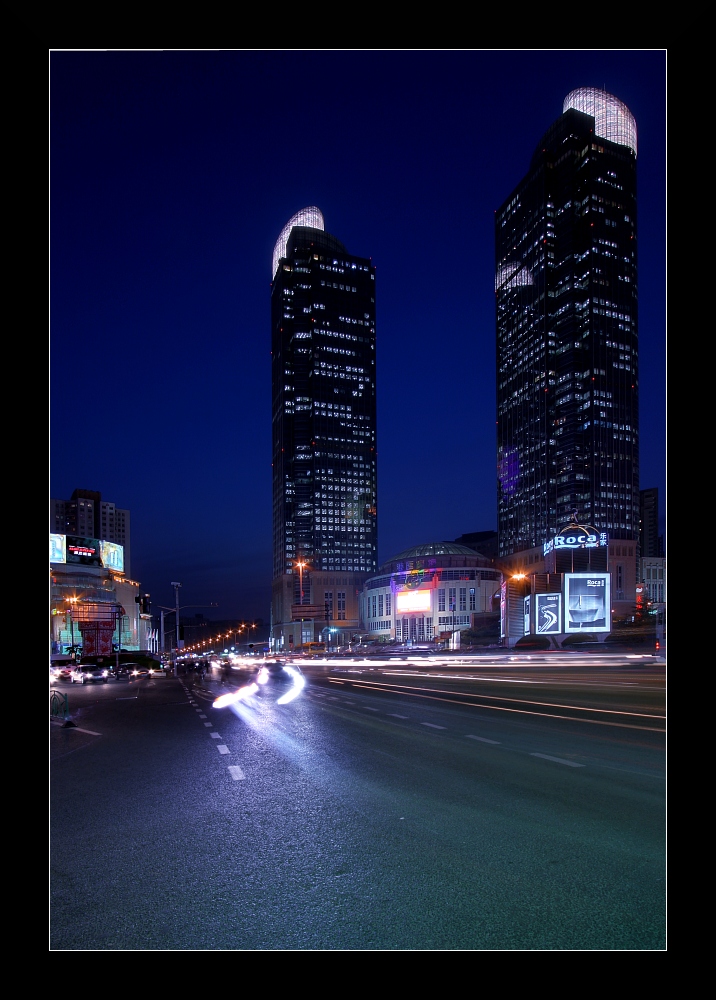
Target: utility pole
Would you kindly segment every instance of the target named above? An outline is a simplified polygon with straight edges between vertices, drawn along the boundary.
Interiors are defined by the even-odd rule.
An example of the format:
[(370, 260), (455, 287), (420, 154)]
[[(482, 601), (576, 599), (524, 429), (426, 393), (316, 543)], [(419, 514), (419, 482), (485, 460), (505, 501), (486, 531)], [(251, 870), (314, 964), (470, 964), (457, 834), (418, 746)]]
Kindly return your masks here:
[(164, 621), (166, 614), (176, 613), (176, 649), (173, 655), (174, 671), (174, 676), (178, 676), (178, 667), (177, 658), (180, 638), (179, 612), (187, 608), (208, 608), (219, 607), (215, 602), (208, 605), (185, 605), (179, 608), (179, 589), (183, 585), (178, 582), (172, 582), (171, 586), (175, 587), (176, 599), (176, 604), (174, 608), (164, 606), (156, 605), (160, 610), (160, 643), (161, 645), (160, 656), (164, 653), (164, 640), (165, 636)]
[(176, 625), (176, 648), (174, 658), (174, 677), (178, 676), (178, 656), (180, 637), (180, 624), (179, 613), (180, 609), (179, 604), (179, 590), (182, 585), (180, 582), (172, 582), (171, 585), (175, 590), (175, 603)]

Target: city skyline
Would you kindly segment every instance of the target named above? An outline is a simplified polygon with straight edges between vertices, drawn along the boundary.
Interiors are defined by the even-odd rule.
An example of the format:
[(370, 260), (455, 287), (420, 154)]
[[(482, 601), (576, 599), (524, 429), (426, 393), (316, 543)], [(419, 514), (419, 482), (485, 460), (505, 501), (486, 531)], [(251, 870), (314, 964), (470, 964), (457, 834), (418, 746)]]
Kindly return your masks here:
[[(601, 86), (624, 102), (636, 119), (638, 137), (641, 489), (658, 487), (665, 510), (665, 51), (528, 51), (401, 52), (51, 53), (50, 66), (51, 145), (50, 496), (68, 498), (76, 488), (96, 490), (132, 515), (132, 573), (157, 604), (171, 604), (170, 580), (181, 579), (187, 604), (217, 603), (216, 618), (269, 616), (271, 579), (270, 274), (272, 247), (285, 220), (307, 205), (320, 205), (329, 232), (338, 234), (351, 253), (369, 258), (377, 270), (378, 564), (407, 547), (497, 528), (495, 394), (494, 213), (528, 168), (532, 148), (559, 114), (566, 93), (580, 86)], [(312, 81), (300, 112), (292, 117), (287, 96), (305, 72)]]

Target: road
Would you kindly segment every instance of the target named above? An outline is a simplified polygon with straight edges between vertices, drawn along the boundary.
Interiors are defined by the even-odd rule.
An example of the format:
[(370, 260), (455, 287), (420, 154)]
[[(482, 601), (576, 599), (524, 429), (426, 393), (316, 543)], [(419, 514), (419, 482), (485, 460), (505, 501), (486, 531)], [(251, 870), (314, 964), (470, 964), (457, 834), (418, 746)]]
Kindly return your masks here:
[(50, 949), (55, 950), (660, 950), (666, 949), (664, 666), (654, 661), (604, 665), (505, 661), (479, 670), (429, 667), (306, 664), (307, 686), (293, 702), (277, 704), (291, 681), (272, 679), (243, 701), (221, 710), (211, 707), (218, 696), (241, 685), (184, 676), (61, 689), (69, 698), (73, 728), (51, 725)]

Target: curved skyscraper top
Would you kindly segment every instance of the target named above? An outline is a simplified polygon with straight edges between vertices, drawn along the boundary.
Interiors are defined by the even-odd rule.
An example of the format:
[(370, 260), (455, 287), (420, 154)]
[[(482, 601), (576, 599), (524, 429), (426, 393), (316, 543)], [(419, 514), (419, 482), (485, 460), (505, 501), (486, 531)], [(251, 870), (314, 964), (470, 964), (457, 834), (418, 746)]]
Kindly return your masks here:
[(630, 148), (637, 154), (637, 131), (634, 117), (622, 101), (605, 91), (597, 88), (583, 87), (571, 91), (564, 100), (563, 113), (571, 108), (589, 115), (594, 118), (596, 136)]
[(280, 259), (286, 256), (286, 252), (288, 241), (291, 231), (294, 227), (308, 227), (323, 231), (325, 227), (324, 219), (320, 210), (315, 206), (308, 206), (293, 215), (281, 230), (274, 247), (272, 266), (272, 277), (275, 277)]

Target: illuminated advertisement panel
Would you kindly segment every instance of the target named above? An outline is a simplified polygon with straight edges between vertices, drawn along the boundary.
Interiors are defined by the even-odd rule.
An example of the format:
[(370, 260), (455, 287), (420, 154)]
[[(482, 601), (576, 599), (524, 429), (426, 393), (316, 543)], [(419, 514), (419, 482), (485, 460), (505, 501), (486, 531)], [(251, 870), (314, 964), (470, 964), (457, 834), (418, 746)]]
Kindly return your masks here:
[(523, 606), (524, 620), (524, 634), (526, 635), (530, 634), (530, 621), (531, 599), (531, 595), (529, 595), (524, 598)]
[(535, 600), (535, 631), (540, 634), (561, 633), (561, 606), (562, 598), (560, 593), (553, 594), (537, 594)]
[(396, 614), (429, 612), (431, 608), (431, 591), (423, 590), (415, 591), (404, 591), (396, 593)]
[(119, 544), (100, 539), (100, 550), (102, 565), (106, 568), (119, 572), (124, 572), (124, 565), (123, 546)]
[(590, 632), (609, 632), (611, 628), (611, 610), (610, 573), (569, 573), (564, 575), (565, 587), (565, 615), (564, 632), (571, 633), (583, 631)]
[(66, 563), (66, 536), (63, 534), (50, 533), (50, 563)]
[(101, 567), (101, 562), (100, 545), (99, 540), (74, 536), (66, 536), (66, 560), (67, 564), (76, 563)]

